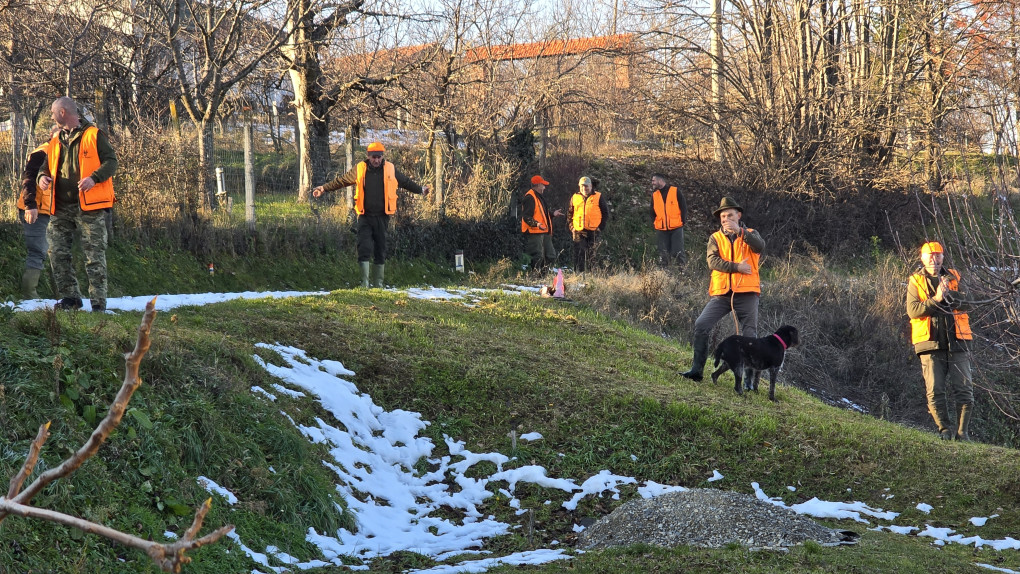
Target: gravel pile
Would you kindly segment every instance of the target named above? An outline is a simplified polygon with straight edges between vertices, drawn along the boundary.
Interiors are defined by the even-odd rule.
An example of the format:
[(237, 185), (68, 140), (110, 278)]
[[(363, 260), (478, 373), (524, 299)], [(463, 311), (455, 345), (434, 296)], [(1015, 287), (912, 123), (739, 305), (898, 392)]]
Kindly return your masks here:
[(579, 547), (584, 548), (602, 548), (642, 543), (670, 548), (683, 545), (716, 548), (735, 543), (754, 549), (784, 550), (810, 539), (826, 546), (855, 544), (859, 536), (855, 532), (830, 529), (808, 518), (748, 495), (711, 489), (692, 489), (645, 499), (636, 499), (626, 503), (582, 532), (579, 537)]

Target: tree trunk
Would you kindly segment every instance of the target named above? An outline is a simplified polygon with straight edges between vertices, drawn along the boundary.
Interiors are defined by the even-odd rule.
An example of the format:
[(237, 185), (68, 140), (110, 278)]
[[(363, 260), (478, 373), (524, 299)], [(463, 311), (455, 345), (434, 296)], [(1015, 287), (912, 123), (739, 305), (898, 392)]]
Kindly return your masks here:
[(308, 9), (298, 11), (304, 16), (291, 21), (294, 29), (291, 39), (284, 47), (284, 52), (292, 61), (288, 73), (295, 93), (294, 103), (300, 142), (298, 196), (299, 201), (307, 201), (312, 188), (326, 182), (329, 165), (329, 111), (332, 103), (323, 92), (321, 84), (321, 68), (312, 37), (314, 28), (313, 12)]

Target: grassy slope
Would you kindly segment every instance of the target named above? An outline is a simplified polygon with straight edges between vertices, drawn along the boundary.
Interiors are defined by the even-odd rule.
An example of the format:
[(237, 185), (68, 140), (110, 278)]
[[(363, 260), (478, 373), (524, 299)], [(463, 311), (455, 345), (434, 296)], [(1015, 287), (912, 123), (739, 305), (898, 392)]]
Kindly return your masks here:
[[(752, 481), (791, 504), (814, 496), (828, 500), (856, 500), (903, 513), (896, 524), (945, 526), (993, 540), (1019, 532), (1020, 464), (1014, 451), (989, 446), (940, 443), (933, 436), (827, 406), (799, 391), (781, 387), (776, 405), (759, 395), (737, 398), (729, 385), (680, 381), (674, 373), (689, 360), (689, 349), (615, 322), (567, 303), (498, 294), (474, 307), (413, 300), (394, 293), (339, 291), (328, 297), (279, 302), (234, 303), (162, 313), (157, 319), (153, 348), (141, 371), (145, 382), (133, 405), (147, 417), (128, 417), (122, 430), (71, 480), (49, 489), (36, 503), (158, 538), (165, 529), (180, 531), (191, 518), (173, 512), (199, 503), (206, 495), (190, 478), (203, 473), (238, 495), (242, 502), (231, 511), (220, 500), (206, 523), (211, 527), (234, 521), (247, 545), (259, 550), (272, 543), (303, 559), (313, 558), (303, 541), (306, 527), (334, 528), (348, 519), (334, 511), (321, 448), (305, 443), (278, 412), (282, 408), (301, 423), (319, 413), (306, 399), (268, 404), (245, 391), (253, 384), (272, 384), (251, 358), (255, 343), (276, 341), (303, 348), (313, 356), (340, 360), (358, 373), (354, 381), (383, 407), (416, 410), (433, 423), (426, 431), (439, 446), (443, 433), (465, 441), (471, 450), (497, 450), (546, 467), (550, 475), (581, 480), (604, 469), (645, 480), (699, 487), (718, 468), (727, 478), (710, 486), (748, 492)], [(0, 329), (0, 362), (5, 388), (0, 395), (0, 478), (13, 474), (38, 423), (56, 421), (43, 460), (52, 465), (87, 435), (86, 407), (104, 408), (122, 372), (118, 352), (130, 347), (139, 315), (103, 316), (35, 313), (10, 316)], [(974, 561), (1020, 569), (1020, 554), (955, 546), (936, 548), (927, 539), (871, 532), (856, 522), (839, 523), (864, 535), (860, 547), (836, 549), (808, 547), (783, 555), (730, 549), (665, 551), (647, 548), (583, 554), (571, 566), (585, 572), (658, 571), (741, 572), (975, 572)], [(0, 528), (0, 573), (36, 570), (64, 572), (154, 571), (139, 554), (59, 528), (10, 517)], [(600, 517), (620, 503), (607, 498), (585, 500), (574, 514), (543, 502), (564, 499), (560, 492), (520, 484), (521, 507), (534, 509), (535, 532), (500, 503), (487, 510), (522, 529), (489, 543), (492, 550), (514, 551), (574, 541), (571, 525), (584, 516)], [(252, 563), (219, 545), (199, 550), (187, 572), (242, 572)], [(384, 572), (432, 564), (427, 558), (408, 553), (377, 561), (372, 570)], [(511, 450), (508, 431), (540, 431), (546, 439)], [(1001, 514), (981, 529), (969, 526), (968, 517)], [(913, 509), (919, 501), (936, 506), (930, 516)], [(565, 568), (562, 563), (536, 569), (552, 572)]]

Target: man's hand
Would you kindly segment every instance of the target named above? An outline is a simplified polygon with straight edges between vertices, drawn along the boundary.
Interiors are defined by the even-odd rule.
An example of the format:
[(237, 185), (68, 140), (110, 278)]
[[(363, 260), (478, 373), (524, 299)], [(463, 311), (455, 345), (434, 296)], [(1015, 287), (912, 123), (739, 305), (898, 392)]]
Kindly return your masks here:
[(559, 217), (564, 215), (562, 209), (556, 209), (553, 213), (553, 217)]
[(43, 190), (48, 190), (52, 182), (52, 178), (49, 176), (42, 176), (38, 183), (38, 187)]
[(935, 301), (941, 303), (945, 299), (946, 291), (948, 291), (947, 284), (947, 280), (945, 277), (941, 277), (938, 286), (934, 295), (932, 298)]
[(748, 274), (748, 275), (752, 273), (752, 268), (749, 263), (749, 259), (745, 258), (741, 263), (737, 264), (737, 272), (741, 274)]
[(739, 232), (740, 228), (739, 224), (737, 220), (728, 220), (723, 222), (722, 227), (724, 232), (728, 234), (734, 234)]
[(85, 192), (89, 190), (95, 186), (95, 181), (90, 177), (85, 177), (79, 181), (78, 188), (80, 192)]
[(538, 223), (538, 229), (542, 231), (545, 231), (546, 229), (546, 225), (543, 223)]
[(426, 184), (422, 186), (422, 189), (423, 195), (427, 195), (431, 193), (432, 189), (430, 185)]
[(312, 192), (312, 196), (317, 198), (321, 196), (322, 196), (325, 191), (323, 186), (318, 186), (314, 188), (313, 188), (311, 194)]
[(38, 209), (27, 209), (24, 213), (24, 218), (26, 223), (30, 225), (37, 221), (38, 217)]

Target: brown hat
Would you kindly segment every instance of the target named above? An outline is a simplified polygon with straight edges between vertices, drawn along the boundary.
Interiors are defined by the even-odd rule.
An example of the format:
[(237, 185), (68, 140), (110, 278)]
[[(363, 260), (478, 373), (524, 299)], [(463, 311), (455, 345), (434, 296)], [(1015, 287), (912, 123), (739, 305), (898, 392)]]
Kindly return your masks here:
[(721, 200), (720, 205), (713, 213), (713, 217), (718, 218), (720, 213), (721, 212), (728, 209), (736, 209), (738, 212), (743, 213), (743, 209), (735, 200), (730, 197), (726, 196)]

